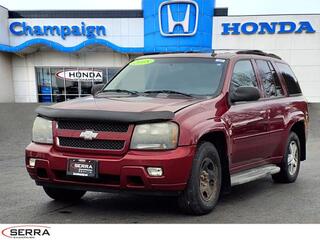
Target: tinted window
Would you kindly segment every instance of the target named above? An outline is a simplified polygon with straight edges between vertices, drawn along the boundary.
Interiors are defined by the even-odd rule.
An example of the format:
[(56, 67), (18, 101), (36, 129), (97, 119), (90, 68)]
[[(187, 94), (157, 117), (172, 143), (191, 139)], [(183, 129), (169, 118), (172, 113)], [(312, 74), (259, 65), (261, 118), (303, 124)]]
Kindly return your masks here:
[(265, 93), (266, 97), (272, 97), (283, 96), (284, 94), (283, 90), (280, 83), (279, 79), (271, 63), (263, 60), (258, 60), (256, 61), (259, 71), (262, 80)]
[(248, 60), (243, 60), (237, 62), (234, 68), (231, 85), (231, 90), (232, 92), (236, 90), (239, 87), (244, 86), (248, 86), (257, 87), (257, 82), (256, 78), (251, 62)]
[(105, 90), (119, 89), (140, 92), (164, 90), (176, 91), (188, 94), (202, 96), (215, 95), (219, 89), (226, 62), (225, 60), (219, 59), (191, 58), (168, 58), (164, 59), (139, 59), (132, 62), (125, 68), (106, 86)]
[(283, 76), (284, 77), (288, 92), (290, 95), (295, 94), (301, 94), (301, 90), (296, 77), (290, 67), (286, 64), (281, 63), (277, 63), (277, 65), (279, 68)]

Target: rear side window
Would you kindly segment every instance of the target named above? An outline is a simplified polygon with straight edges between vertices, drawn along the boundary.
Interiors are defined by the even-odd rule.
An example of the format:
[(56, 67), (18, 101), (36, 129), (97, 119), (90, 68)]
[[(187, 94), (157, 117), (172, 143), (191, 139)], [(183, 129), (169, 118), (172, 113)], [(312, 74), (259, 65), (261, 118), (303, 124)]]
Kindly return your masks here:
[(287, 64), (281, 63), (277, 63), (278, 68), (279, 68), (282, 75), (285, 81), (289, 95), (293, 95), (300, 94), (302, 93), (299, 84), (295, 75), (291, 69)]
[(231, 92), (233, 92), (239, 87), (246, 86), (257, 87), (257, 80), (250, 60), (241, 60), (236, 63), (234, 68), (231, 85)]
[(282, 96), (284, 96), (284, 92), (280, 83), (278, 76), (271, 63), (267, 61), (263, 60), (256, 60), (256, 61), (263, 84), (265, 94), (267, 98), (277, 97)]

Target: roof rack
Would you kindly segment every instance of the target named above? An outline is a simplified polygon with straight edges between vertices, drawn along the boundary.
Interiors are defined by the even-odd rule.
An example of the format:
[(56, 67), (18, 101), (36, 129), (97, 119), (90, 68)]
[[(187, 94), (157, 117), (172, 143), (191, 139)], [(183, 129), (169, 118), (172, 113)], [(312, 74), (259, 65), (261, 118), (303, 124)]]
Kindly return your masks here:
[(271, 53), (267, 53), (260, 50), (248, 50), (232, 49), (216, 49), (212, 52), (212, 56), (215, 56), (216, 54), (216, 52), (214, 51), (233, 51), (237, 54), (249, 54), (263, 56), (274, 58), (281, 60), (283, 60), (280, 57), (275, 54)]
[(249, 54), (256, 55), (265, 56), (278, 59), (281, 60), (283, 60), (280, 57), (275, 54), (269, 53), (264, 52), (260, 50), (241, 50), (243, 51), (238, 51), (235, 53), (240, 54)]
[(188, 51), (174, 52), (175, 51), (169, 52), (170, 51), (166, 52), (167, 51), (162, 52), (158, 51), (160, 52), (146, 52), (141, 55), (155, 55), (170, 54), (175, 54), (188, 53), (192, 53), (196, 54), (203, 53), (202, 51), (194, 51), (190, 50), (192, 51)]

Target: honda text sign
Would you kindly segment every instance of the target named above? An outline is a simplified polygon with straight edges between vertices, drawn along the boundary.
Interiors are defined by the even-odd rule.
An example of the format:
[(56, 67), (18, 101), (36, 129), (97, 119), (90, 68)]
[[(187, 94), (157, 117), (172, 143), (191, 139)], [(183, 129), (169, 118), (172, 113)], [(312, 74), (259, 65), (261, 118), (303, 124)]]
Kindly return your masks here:
[(197, 2), (190, 0), (170, 0), (172, 1), (167, 1), (160, 4), (158, 16), (159, 16), (159, 26), (161, 35), (166, 36), (192, 36), (196, 34), (198, 26), (199, 11), (199, 7)]
[(56, 77), (63, 80), (76, 81), (80, 81), (85, 82), (89, 81), (98, 82), (102, 82), (103, 80), (103, 72), (102, 70), (82, 69), (65, 69), (56, 73)]

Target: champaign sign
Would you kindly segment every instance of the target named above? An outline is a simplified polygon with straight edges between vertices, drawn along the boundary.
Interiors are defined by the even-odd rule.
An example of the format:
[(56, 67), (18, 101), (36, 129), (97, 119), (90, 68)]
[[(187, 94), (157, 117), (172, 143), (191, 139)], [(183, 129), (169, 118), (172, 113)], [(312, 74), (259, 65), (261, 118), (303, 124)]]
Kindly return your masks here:
[(56, 77), (60, 79), (64, 79), (70, 81), (80, 81), (85, 82), (89, 81), (98, 82), (102, 82), (103, 80), (103, 72), (102, 70), (82, 69), (66, 69), (56, 73)]

